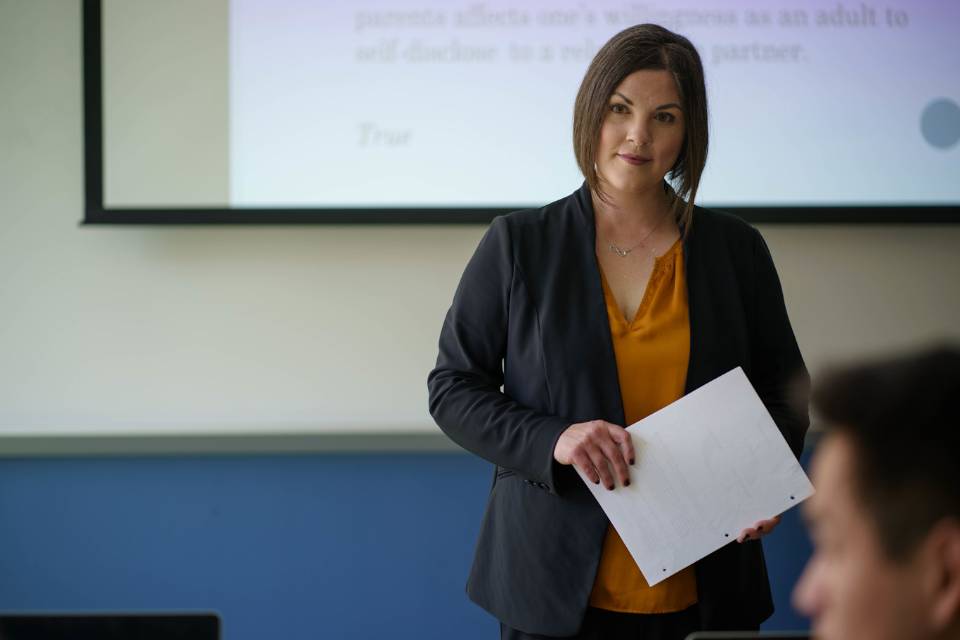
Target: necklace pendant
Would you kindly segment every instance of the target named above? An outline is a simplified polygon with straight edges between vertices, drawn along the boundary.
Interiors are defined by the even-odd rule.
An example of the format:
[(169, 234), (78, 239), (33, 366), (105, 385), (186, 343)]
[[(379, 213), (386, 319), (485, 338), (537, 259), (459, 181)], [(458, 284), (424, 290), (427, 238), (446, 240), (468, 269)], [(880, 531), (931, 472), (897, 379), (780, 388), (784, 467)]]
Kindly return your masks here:
[(609, 246), (610, 250), (615, 253), (619, 256), (623, 258), (627, 257), (632, 250), (633, 249), (623, 249), (611, 243)]

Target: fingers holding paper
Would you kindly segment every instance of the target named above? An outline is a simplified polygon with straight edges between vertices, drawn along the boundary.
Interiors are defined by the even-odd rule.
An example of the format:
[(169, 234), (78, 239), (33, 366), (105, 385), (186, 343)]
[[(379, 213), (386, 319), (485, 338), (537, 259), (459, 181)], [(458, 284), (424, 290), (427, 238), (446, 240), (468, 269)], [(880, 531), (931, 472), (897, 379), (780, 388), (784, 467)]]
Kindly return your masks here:
[(628, 432), (621, 427), (601, 420), (592, 421), (573, 424), (562, 433), (555, 446), (554, 457), (560, 464), (573, 465), (595, 484), (602, 484), (611, 491), (619, 484), (624, 487), (630, 485), (629, 466), (636, 460), (631, 438)]
[(759, 521), (752, 526), (743, 530), (736, 540), (741, 543), (747, 540), (758, 540), (763, 536), (768, 534), (781, 522), (781, 516), (778, 515), (773, 518)]

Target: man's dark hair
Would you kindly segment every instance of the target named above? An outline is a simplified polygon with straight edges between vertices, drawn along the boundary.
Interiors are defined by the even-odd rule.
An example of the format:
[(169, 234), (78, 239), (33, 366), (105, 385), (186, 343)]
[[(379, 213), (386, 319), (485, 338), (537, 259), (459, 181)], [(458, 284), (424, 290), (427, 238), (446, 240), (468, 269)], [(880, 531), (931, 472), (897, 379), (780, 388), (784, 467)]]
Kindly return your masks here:
[(936, 523), (945, 518), (960, 518), (960, 350), (951, 345), (835, 369), (822, 376), (813, 389), (812, 397), (813, 407), (825, 422), (826, 429), (849, 437), (855, 450), (853, 475), (857, 493), (873, 520), (882, 546), (892, 560), (904, 560)]

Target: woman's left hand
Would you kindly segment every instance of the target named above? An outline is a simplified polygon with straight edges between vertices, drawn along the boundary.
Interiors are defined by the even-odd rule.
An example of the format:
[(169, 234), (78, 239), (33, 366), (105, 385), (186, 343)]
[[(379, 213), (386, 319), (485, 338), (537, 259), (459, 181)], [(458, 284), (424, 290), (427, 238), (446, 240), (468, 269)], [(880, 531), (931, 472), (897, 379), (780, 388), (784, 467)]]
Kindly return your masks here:
[(736, 540), (741, 543), (747, 540), (758, 540), (764, 535), (768, 534), (781, 522), (781, 516), (775, 516), (774, 518), (758, 521), (754, 525), (743, 530)]

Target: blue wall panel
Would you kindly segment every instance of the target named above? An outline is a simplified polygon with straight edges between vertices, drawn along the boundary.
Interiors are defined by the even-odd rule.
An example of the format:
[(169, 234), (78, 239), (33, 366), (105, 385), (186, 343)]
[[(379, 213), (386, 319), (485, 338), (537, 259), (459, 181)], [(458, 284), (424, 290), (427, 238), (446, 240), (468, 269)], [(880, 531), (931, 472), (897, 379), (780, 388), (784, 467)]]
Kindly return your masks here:
[[(285, 639), (456, 638), (466, 640), (497, 637), (497, 622), (465, 598), (464, 586), (491, 476), (489, 464), (464, 454), (391, 454), (34, 458), (0, 460), (0, 611), (179, 610), (216, 610), (222, 615), (226, 640)], [(807, 625), (789, 609), (789, 590), (810, 549), (793, 512), (766, 545), (778, 611), (765, 628), (795, 628)]]

